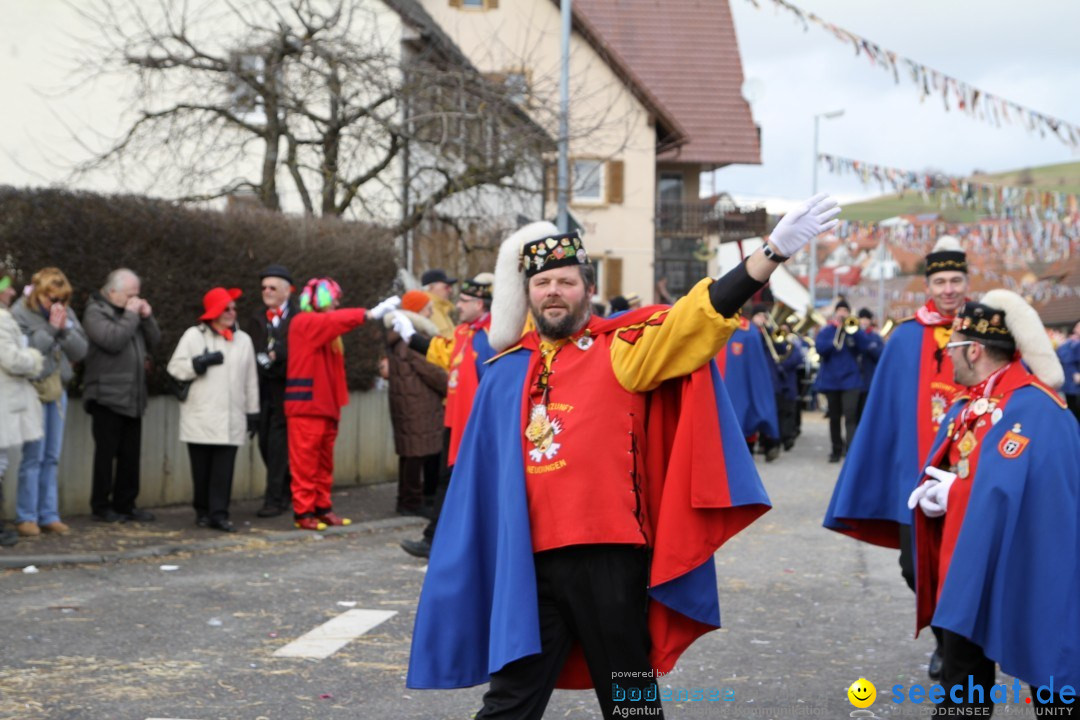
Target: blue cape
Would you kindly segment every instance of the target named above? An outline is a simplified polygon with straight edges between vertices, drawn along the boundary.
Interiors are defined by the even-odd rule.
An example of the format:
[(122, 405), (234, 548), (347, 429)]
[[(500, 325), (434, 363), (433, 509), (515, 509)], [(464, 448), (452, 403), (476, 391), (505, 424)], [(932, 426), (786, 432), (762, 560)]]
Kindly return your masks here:
[[(414, 627), (407, 686), (413, 688), (457, 688), (487, 683), (491, 674), (517, 659), (540, 652), (537, 595), (523, 461), (522, 399), (531, 353), (518, 351), (505, 354), (489, 365), (476, 397), (438, 525)], [(651, 393), (651, 416), (664, 417), (674, 384), (701, 382), (712, 385), (711, 401), (721, 430), (723, 475), (715, 474), (722, 461), (715, 457), (703, 458), (714, 472), (708, 479), (711, 489), (664, 478), (664, 500), (651, 517), (664, 518), (671, 487), (687, 505), (685, 513), (709, 513), (710, 530), (728, 521), (723, 540), (714, 535), (702, 541), (694, 532), (657, 531), (653, 573), (659, 558), (679, 556), (679, 543), (686, 542), (696, 556), (707, 550), (703, 561), (650, 588), (650, 597), (670, 610), (669, 627), (684, 623), (702, 627), (694, 636), (721, 625), (713, 550), (768, 509), (768, 499), (739, 429), (714, 363), (690, 376), (669, 381)], [(713, 497), (721, 485), (731, 500), (724, 506), (710, 505), (708, 510), (690, 511), (701, 495)], [(691, 423), (684, 423), (673, 434), (682, 433), (702, 449)], [(646, 439), (651, 448), (661, 433)], [(687, 403), (700, 398), (688, 393)], [(668, 458), (652, 458), (663, 464)]]
[(825, 527), (874, 544), (895, 548), (899, 547), (899, 525), (911, 523), (911, 514), (905, 503), (921, 475), (922, 468), (917, 436), (917, 403), (923, 326), (910, 320), (898, 326), (891, 335), (883, 351), (871, 385), (866, 405), (840, 473), (824, 521)]
[[(748, 329), (736, 329), (722, 351), (726, 353), (724, 383), (744, 437), (760, 432), (771, 438), (779, 438), (778, 420), (775, 399), (774, 383), (770, 369), (774, 364), (765, 347), (761, 333), (752, 323)], [(741, 345), (741, 352), (734, 352)]]
[[(965, 514), (931, 624), (964, 636), (982, 648), (986, 656), (999, 663), (1004, 672), (1037, 686), (1054, 679), (1055, 692), (1063, 685), (1080, 686), (1080, 517), (1080, 427), (1071, 413), (1052, 400), (1045, 390), (1031, 385), (1017, 389), (1006, 403), (1003, 418), (984, 435)], [(1029, 444), (1018, 457), (1006, 458), (999, 449), (1000, 440), (1018, 422)], [(935, 440), (935, 450), (944, 439), (948, 425), (967, 401), (955, 403)]]

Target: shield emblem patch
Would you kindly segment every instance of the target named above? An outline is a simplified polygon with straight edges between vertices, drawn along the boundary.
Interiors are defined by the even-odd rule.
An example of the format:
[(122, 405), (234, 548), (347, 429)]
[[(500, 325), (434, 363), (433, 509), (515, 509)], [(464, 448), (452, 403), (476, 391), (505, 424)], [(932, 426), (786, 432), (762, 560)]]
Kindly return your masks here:
[(743, 344), (740, 342), (731, 342), (731, 349), (733, 354), (737, 356), (742, 354), (743, 348)]
[(1008, 431), (1003, 437), (998, 446), (999, 451), (1003, 457), (1011, 459), (1020, 456), (1025, 449), (1029, 442), (1029, 439), (1012, 431)]

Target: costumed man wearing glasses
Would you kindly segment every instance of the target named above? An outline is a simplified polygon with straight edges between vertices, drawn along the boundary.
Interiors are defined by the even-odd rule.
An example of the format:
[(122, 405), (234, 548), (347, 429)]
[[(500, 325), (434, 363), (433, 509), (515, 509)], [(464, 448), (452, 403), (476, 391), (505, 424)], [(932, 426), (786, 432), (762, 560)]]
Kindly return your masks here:
[[(925, 282), (928, 299), (913, 317), (899, 323), (886, 343), (872, 381), (860, 424), (862, 428), (854, 437), (839, 476), (824, 521), (825, 527), (876, 545), (900, 549), (901, 572), (910, 589), (915, 590), (914, 567), (911, 552), (911, 515), (906, 505), (912, 477), (917, 477), (951, 401), (959, 387), (954, 380), (952, 361), (944, 348), (950, 337), (954, 316), (964, 302), (968, 286), (966, 255), (955, 238), (942, 235), (926, 258)], [(929, 677), (939, 679), (941, 670), (941, 637), (935, 630), (937, 645), (928, 665)]]
[(363, 324), (368, 316), (378, 320), (400, 305), (400, 298), (390, 297), (369, 310), (362, 308), (339, 308), (342, 289), (332, 278), (312, 278), (299, 296), (301, 313), (292, 320), (290, 327), (285, 402), (295, 527), (307, 530), (322, 530), (329, 526), (350, 524), (350, 520), (341, 518), (333, 512), (330, 494), (333, 478), (333, 454), (341, 408), (348, 403), (343, 344), (341, 335)]
[[(820, 194), (781, 220), (767, 246), (717, 281), (706, 277), (672, 307), (644, 307), (609, 320), (591, 316), (594, 275), (581, 239), (545, 222), (529, 224), (502, 243), (497, 265), (490, 340), (498, 354), (480, 384), (446, 499), (417, 612), (407, 684), (415, 688), (451, 688), (491, 682), (477, 720), (541, 718), (554, 687), (595, 689), (605, 719), (617, 717), (630, 708), (648, 708), (650, 717), (663, 716), (654, 671), (668, 672), (692, 640), (720, 625), (713, 552), (767, 510), (769, 503), (712, 360), (738, 323), (737, 309), (768, 280), (775, 268), (816, 234), (835, 226), (836, 203)], [(529, 311), (538, 329), (521, 335)]]
[(284, 399), (288, 356), (288, 329), (292, 320), (299, 312), (299, 306), (293, 295), (293, 282), (290, 272), (283, 265), (271, 264), (260, 273), (260, 290), (264, 307), (251, 320), (251, 336), (255, 347), (259, 381), (260, 415), (258, 430), (258, 441), (260, 452), (266, 467), (266, 487), (263, 505), (256, 513), (258, 517), (275, 517), (287, 511), (291, 505), (291, 475), (289, 470), (287, 428)]
[(461, 323), (457, 325), (450, 340), (440, 336), (429, 339), (416, 333), (409, 318), (399, 313), (393, 316), (393, 328), (416, 351), (424, 354), (429, 362), (446, 370), (449, 375), (445, 405), (444, 422), (445, 427), (443, 461), (433, 518), (426, 527), (420, 540), (403, 540), (400, 544), (405, 551), (417, 557), (428, 557), (447, 488), (479, 383), (487, 367), (487, 363), (495, 354), (488, 340), (488, 332), (491, 322), (491, 310), (494, 275), (490, 273), (480, 273), (471, 279), (462, 281), (456, 306)]
[(1037, 313), (1016, 292), (991, 290), (978, 303), (968, 302), (957, 315), (946, 350), (952, 358), (955, 382), (965, 388), (946, 415), (925, 464), (924, 481), (911, 493), (907, 505), (913, 510), (917, 576), (917, 629), (930, 625), (943, 631), (943, 668), (941, 681), (947, 693), (936, 714), (958, 714), (960, 707), (979, 706), (992, 713), (996, 662), (1006, 673), (1030, 684), (1034, 705), (1055, 707), (1056, 713), (1037, 706), (1035, 714), (1065, 714), (1080, 683), (1080, 461), (1080, 427), (1055, 390), (1064, 381), (1062, 368)]

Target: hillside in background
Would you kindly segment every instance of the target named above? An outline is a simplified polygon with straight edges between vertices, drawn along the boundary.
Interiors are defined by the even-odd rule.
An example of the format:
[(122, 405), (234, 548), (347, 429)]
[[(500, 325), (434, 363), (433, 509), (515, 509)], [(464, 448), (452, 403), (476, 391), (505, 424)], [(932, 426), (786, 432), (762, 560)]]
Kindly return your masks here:
[[(931, 197), (929, 202), (925, 202), (921, 194), (909, 191), (903, 195), (889, 194), (859, 202), (845, 204), (842, 218), (853, 221), (870, 222), (879, 221), (896, 215), (935, 213), (941, 214), (946, 221), (959, 222), (970, 222), (978, 218), (972, 209), (957, 207), (945, 196)], [(970, 177), (973, 182), (1029, 187), (1033, 190), (1063, 192), (1080, 194), (1080, 162), (1052, 165), (992, 174), (975, 174)]]

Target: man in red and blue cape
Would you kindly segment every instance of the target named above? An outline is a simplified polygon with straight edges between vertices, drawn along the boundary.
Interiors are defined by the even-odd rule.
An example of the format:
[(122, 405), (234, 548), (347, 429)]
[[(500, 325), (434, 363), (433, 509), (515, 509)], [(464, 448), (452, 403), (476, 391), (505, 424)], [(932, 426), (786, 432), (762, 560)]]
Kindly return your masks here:
[[(692, 641), (720, 624), (713, 552), (767, 510), (769, 504), (712, 360), (737, 324), (738, 309), (788, 256), (835, 223), (836, 204), (822, 194), (781, 220), (767, 247), (717, 281), (704, 279), (674, 306), (641, 308), (609, 321), (589, 315), (595, 275), (579, 236), (561, 233), (550, 223), (531, 223), (504, 241), (498, 262), (490, 339), (497, 352), (479, 387), (437, 531), (417, 612), (407, 684), (415, 688), (452, 688), (491, 682), (478, 718), (541, 718), (554, 687), (595, 689), (605, 718), (619, 717), (627, 709), (647, 708), (651, 717), (663, 716), (655, 676), (670, 669)], [(537, 330), (520, 335), (528, 311)]]
[[(780, 433), (775, 395), (777, 382), (773, 376), (776, 372), (776, 366), (768, 352), (763, 331), (745, 316), (739, 319), (739, 323), (716, 359), (723, 381), (743, 434), (749, 440), (758, 434), (779, 441)], [(751, 319), (760, 311), (767, 316), (767, 309), (756, 306), (751, 310)]]
[(942, 684), (947, 692), (936, 714), (962, 714), (976, 706), (987, 717), (1004, 695), (1014, 701), (1003, 685), (993, 689), (997, 662), (1004, 672), (1030, 684), (1036, 714), (1066, 715), (1080, 685), (1080, 483), (1080, 427), (1055, 389), (1063, 383), (1063, 372), (1037, 313), (1015, 292), (992, 289), (978, 303), (968, 302), (957, 316), (947, 352), (951, 355), (955, 381), (964, 388), (947, 414), (926, 462), (925, 480), (912, 491), (907, 504), (914, 512), (918, 630), (929, 625), (943, 631)]
[[(900, 549), (901, 572), (910, 589), (915, 590), (914, 568), (911, 553), (911, 515), (906, 505), (913, 476), (917, 478), (953, 396), (959, 389), (954, 380), (951, 359), (944, 349), (951, 335), (954, 315), (964, 303), (968, 285), (966, 256), (955, 237), (943, 236), (926, 257), (926, 290), (929, 298), (913, 317), (903, 321), (892, 331), (878, 362), (860, 424), (860, 428), (851, 441), (824, 520), (825, 527), (875, 545)], [(940, 639), (929, 664), (929, 675), (936, 679), (940, 673)]]
[(495, 355), (488, 340), (494, 277), (492, 273), (480, 273), (473, 278), (462, 281), (456, 306), (460, 321), (450, 339), (439, 336), (430, 339), (416, 332), (408, 318), (400, 314), (394, 317), (394, 328), (414, 350), (424, 354), (427, 360), (447, 371), (448, 379), (444, 418), (445, 431), (442, 470), (434, 508), (434, 516), (426, 527), (420, 540), (405, 540), (400, 543), (405, 552), (418, 557), (428, 557), (449, 482), (479, 383), (487, 367), (486, 363)]

